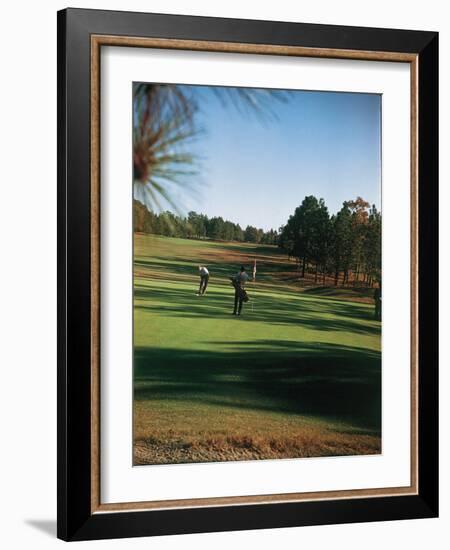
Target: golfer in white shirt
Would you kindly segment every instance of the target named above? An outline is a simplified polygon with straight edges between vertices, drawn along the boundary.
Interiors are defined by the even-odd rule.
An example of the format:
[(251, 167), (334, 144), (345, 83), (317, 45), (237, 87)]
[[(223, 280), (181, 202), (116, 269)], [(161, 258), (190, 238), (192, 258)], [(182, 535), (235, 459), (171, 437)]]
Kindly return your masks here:
[(200, 282), (199, 290), (196, 296), (200, 296), (204, 295), (208, 284), (209, 278), (209, 273), (208, 269), (204, 266), (199, 266)]

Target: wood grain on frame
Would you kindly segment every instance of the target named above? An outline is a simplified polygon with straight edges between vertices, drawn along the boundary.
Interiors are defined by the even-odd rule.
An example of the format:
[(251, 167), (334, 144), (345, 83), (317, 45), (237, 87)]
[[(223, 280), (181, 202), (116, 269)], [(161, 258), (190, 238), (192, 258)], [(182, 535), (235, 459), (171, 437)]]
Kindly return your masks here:
[[(134, 37), (107, 35), (91, 35), (91, 257), (91, 513), (120, 511), (185, 508), (322, 500), (413, 495), (418, 495), (418, 292), (418, 58), (417, 54), (403, 53), (272, 45)], [(409, 63), (411, 75), (411, 267), (411, 388), (410, 392), (411, 408), (411, 485), (404, 487), (278, 494), (137, 502), (102, 504), (100, 496), (101, 471), (100, 440), (100, 299), (100, 147), (100, 46), (134, 47), (216, 52), (362, 60), (384, 61)]]

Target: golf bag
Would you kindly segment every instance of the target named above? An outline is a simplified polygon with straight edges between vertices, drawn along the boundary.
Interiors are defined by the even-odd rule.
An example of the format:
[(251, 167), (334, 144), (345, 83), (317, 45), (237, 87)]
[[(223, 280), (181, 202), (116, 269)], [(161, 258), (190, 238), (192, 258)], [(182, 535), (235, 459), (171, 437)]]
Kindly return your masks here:
[(232, 285), (235, 289), (238, 294), (240, 300), (245, 303), (249, 301), (249, 299), (248, 295), (246, 291), (235, 278), (236, 277), (230, 277), (230, 280)]

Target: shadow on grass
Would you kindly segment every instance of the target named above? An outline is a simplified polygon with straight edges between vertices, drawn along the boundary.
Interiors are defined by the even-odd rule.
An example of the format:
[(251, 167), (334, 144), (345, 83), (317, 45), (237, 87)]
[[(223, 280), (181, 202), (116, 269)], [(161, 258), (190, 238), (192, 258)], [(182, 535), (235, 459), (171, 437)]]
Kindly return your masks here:
[(189, 402), (193, 405), (202, 405), (259, 411), (278, 412), (311, 416), (325, 420), (340, 421), (350, 424), (362, 433), (381, 433), (381, 353), (359, 348), (329, 344), (266, 340), (255, 342), (231, 342), (223, 340), (212, 343), (214, 350), (207, 351), (154, 348), (136, 348), (134, 356), (135, 400), (147, 400)]
[[(285, 325), (295, 325), (307, 329), (321, 331), (343, 331), (363, 335), (381, 335), (381, 325), (373, 319), (372, 309), (364, 305), (304, 297), (300, 295), (272, 295), (261, 290), (253, 290), (249, 284), (248, 289), (251, 302), (244, 305), (242, 321), (254, 321)], [(161, 287), (136, 285), (134, 290), (135, 308), (177, 318), (220, 318), (229, 317), (234, 305), (234, 291), (231, 285), (223, 285), (219, 288), (209, 289), (206, 295), (201, 297), (194, 296), (197, 289), (194, 284), (191, 291), (173, 286)]]
[(198, 276), (198, 264), (207, 265), (212, 279), (216, 280), (220, 278), (224, 279), (237, 273), (241, 265), (245, 265), (249, 273), (252, 271), (253, 259), (257, 258), (258, 266), (258, 280), (265, 282), (280, 282), (277, 278), (279, 274), (287, 271), (296, 274), (296, 268), (287, 263), (282, 263), (283, 256), (276, 253), (268, 247), (260, 246), (256, 247), (250, 251), (244, 247), (222, 244), (220, 254), (215, 248), (200, 250), (196, 250), (196, 258), (194, 262), (185, 255), (156, 256), (150, 257), (136, 255), (134, 262), (134, 268), (142, 270), (149, 270), (149, 276), (151, 272), (162, 272), (185, 276)]
[[(336, 286), (317, 286), (304, 289), (304, 293), (307, 295), (336, 298), (339, 299), (340, 296), (353, 296), (356, 298), (364, 298), (373, 299), (374, 292), (375, 288), (367, 287), (361, 283), (356, 286), (343, 286), (340, 284)], [(372, 306), (374, 302), (370, 302)]]

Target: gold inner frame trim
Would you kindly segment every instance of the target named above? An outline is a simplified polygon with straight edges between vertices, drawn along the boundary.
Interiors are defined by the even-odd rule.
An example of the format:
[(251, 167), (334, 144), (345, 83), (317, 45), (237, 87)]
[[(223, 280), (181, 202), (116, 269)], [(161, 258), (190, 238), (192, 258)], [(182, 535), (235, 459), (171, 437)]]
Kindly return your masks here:
[[(91, 513), (119, 512), (123, 511), (186, 508), (292, 502), (411, 495), (418, 495), (418, 55), (406, 53), (353, 50), (239, 43), (101, 35), (91, 35), (91, 65), (90, 110), (91, 120), (90, 137), (91, 165), (90, 169), (91, 187), (91, 407)], [(411, 445), (410, 466), (411, 486), (382, 488), (243, 496), (136, 502), (126, 502), (107, 504), (101, 503), (100, 444), (100, 267), (100, 193), (101, 189), (100, 170), (100, 88), (101, 84), (100, 57), (101, 46), (133, 47), (232, 53), (363, 60), (382, 61), (409, 63), (411, 90), (410, 119), (411, 181), (410, 214), (411, 236), (411, 387), (410, 391), (411, 411)]]

